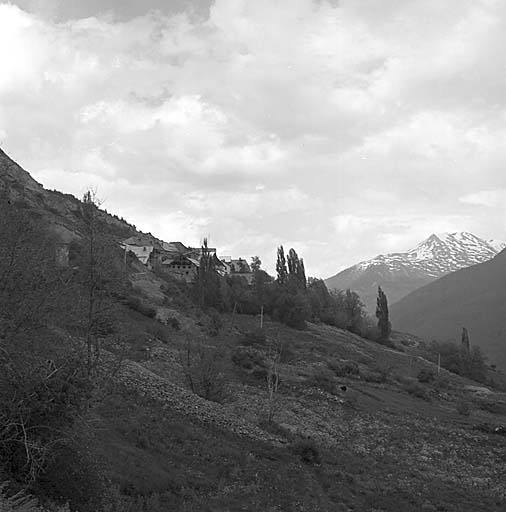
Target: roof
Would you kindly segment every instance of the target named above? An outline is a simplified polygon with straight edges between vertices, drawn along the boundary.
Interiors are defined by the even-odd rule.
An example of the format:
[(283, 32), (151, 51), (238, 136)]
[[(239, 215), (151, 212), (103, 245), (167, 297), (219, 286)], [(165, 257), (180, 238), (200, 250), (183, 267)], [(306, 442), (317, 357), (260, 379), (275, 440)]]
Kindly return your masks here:
[(175, 251), (180, 253), (184, 253), (188, 250), (186, 246), (182, 243), (178, 241), (174, 242), (164, 243), (164, 249), (168, 251), (174, 250)]
[(231, 265), (231, 269), (233, 273), (251, 273), (251, 269), (249, 265), (246, 260), (245, 260), (241, 258), (237, 259), (233, 259), (230, 264)]
[(162, 246), (164, 251), (174, 253), (184, 253), (188, 250), (187, 249), (181, 242), (172, 242), (168, 243), (166, 242), (162, 242)]
[(200, 262), (197, 260), (188, 257), (183, 255), (181, 255), (174, 257), (170, 257), (162, 261), (162, 265), (181, 264), (183, 264), (189, 262), (194, 265), (198, 267), (200, 266)]
[(153, 237), (150, 237), (146, 235), (137, 235), (129, 238), (123, 241), (122, 244), (128, 246), (148, 247), (152, 247), (158, 250), (163, 250), (163, 247), (161, 243)]

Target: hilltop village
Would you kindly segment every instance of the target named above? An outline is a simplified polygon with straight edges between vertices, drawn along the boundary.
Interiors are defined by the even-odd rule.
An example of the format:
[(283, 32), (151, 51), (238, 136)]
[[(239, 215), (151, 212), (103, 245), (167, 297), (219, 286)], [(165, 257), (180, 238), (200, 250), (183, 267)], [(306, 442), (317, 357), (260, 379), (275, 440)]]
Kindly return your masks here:
[[(143, 264), (149, 269), (161, 270), (179, 279), (189, 282), (193, 281), (199, 269), (203, 248), (186, 247), (182, 242), (164, 242), (148, 235), (131, 236), (122, 242), (121, 246), (125, 251), (125, 257), (131, 252)], [(217, 257), (216, 248), (205, 248), (207, 254), (211, 256), (217, 273), (222, 276), (232, 275), (236, 277), (244, 277), (250, 285), (253, 278), (253, 273), (247, 261), (241, 258), (233, 259), (229, 256)]]

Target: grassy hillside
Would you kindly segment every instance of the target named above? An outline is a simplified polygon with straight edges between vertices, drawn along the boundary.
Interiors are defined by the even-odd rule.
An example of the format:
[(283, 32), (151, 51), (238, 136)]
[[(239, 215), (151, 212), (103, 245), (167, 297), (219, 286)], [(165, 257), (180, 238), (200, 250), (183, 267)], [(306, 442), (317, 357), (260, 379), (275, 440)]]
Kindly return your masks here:
[(392, 305), (390, 311), (393, 324), (397, 329), (413, 333), (428, 339), (446, 340), (447, 339), (458, 340), (463, 326), (469, 330), (471, 342), (481, 347), (489, 356), (490, 362), (506, 369), (506, 352), (504, 342), (506, 338), (506, 322), (503, 311), (506, 300), (506, 252), (504, 251), (491, 261), (470, 267), (448, 275), (412, 293), (397, 303)]
[[(149, 319), (142, 320), (146, 337), (143, 346), (131, 346), (138, 362), (129, 362), (116, 377), (105, 400), (97, 406), (94, 445), (116, 500), (120, 500), (124, 510), (295, 510), (484, 511), (503, 510), (505, 489), (502, 474), (504, 437), (493, 428), (506, 424), (506, 394), (473, 387), (473, 383), (444, 371), (430, 384), (420, 384), (416, 378), (422, 369), (436, 371), (433, 365), (419, 357), (417, 347), (402, 337), (396, 341), (404, 351), (391, 350), (335, 328), (312, 324), (305, 332), (267, 321), (264, 339), (257, 331), (259, 319), (245, 316), (222, 316), (218, 335), (208, 336), (211, 318), (190, 309), (170, 310), (153, 302), (160, 316), (176, 318), (182, 327), (176, 330)], [(184, 356), (189, 337), (199, 337), (201, 341), (220, 350), (225, 390), (221, 404), (204, 400), (191, 393), (183, 370)], [(265, 371), (271, 342), (281, 342), (285, 349), (279, 369), (281, 384), (276, 395), (273, 422), (267, 422), (268, 394)], [(150, 301), (149, 287), (144, 286), (144, 300)], [(149, 283), (156, 290), (156, 279)]]
[[(94, 512), (229, 511), (445, 511), (450, 512), (503, 511), (506, 506), (506, 486), (503, 478), (506, 395), (444, 371), (423, 359), (415, 338), (397, 334), (390, 348), (324, 324), (309, 323), (304, 330), (294, 330), (267, 317), (261, 330), (259, 317), (203, 310), (192, 303), (187, 284), (150, 272), (133, 258), (124, 262), (115, 237), (134, 228), (102, 211), (40, 188), (24, 171), (0, 154), (0, 175), (10, 196), (2, 195), (0, 223), (0, 364), (0, 510), (37, 510), (7, 503), (6, 497), (21, 488), (34, 495), (48, 511)], [(54, 257), (54, 239), (44, 233), (62, 226), (76, 239), (68, 267), (61, 268)]]

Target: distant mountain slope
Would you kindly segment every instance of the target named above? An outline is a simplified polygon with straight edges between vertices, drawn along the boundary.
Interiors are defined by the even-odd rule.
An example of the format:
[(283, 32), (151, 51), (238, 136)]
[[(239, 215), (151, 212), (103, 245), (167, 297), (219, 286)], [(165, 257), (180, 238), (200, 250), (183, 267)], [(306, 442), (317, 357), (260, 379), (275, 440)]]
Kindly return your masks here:
[(471, 343), (482, 347), (489, 356), (491, 362), (506, 368), (506, 251), (503, 251), (492, 260), (447, 275), (413, 292), (389, 308), (394, 329), (409, 332), (428, 339), (444, 340), (448, 339), (459, 340), (463, 325), (469, 330)]
[(487, 241), (467, 232), (454, 233), (433, 234), (414, 248), (406, 252), (380, 255), (371, 260), (365, 261), (344, 270), (334, 276), (327, 279), (326, 284), (329, 289), (344, 289), (351, 288), (359, 294), (370, 312), (374, 312), (378, 285), (382, 287), (386, 293), (390, 304), (394, 303), (415, 290), (451, 272), (490, 260), (501, 250), (506, 247), (506, 243), (492, 240)]

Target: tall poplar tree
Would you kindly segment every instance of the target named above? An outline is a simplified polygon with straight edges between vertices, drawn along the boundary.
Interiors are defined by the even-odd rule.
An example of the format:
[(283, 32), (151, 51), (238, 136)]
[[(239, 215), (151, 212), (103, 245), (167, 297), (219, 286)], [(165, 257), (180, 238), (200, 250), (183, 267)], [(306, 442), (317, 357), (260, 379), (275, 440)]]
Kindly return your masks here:
[(391, 324), (389, 320), (388, 302), (386, 296), (381, 287), (378, 287), (378, 294), (377, 301), (376, 316), (378, 319), (378, 327), (380, 332), (380, 336), (382, 340), (388, 340), (390, 336), (391, 332)]
[(286, 264), (286, 260), (282, 244), (277, 250), (277, 261), (276, 265), (277, 277), (277, 282), (281, 285), (286, 284), (288, 275)]

